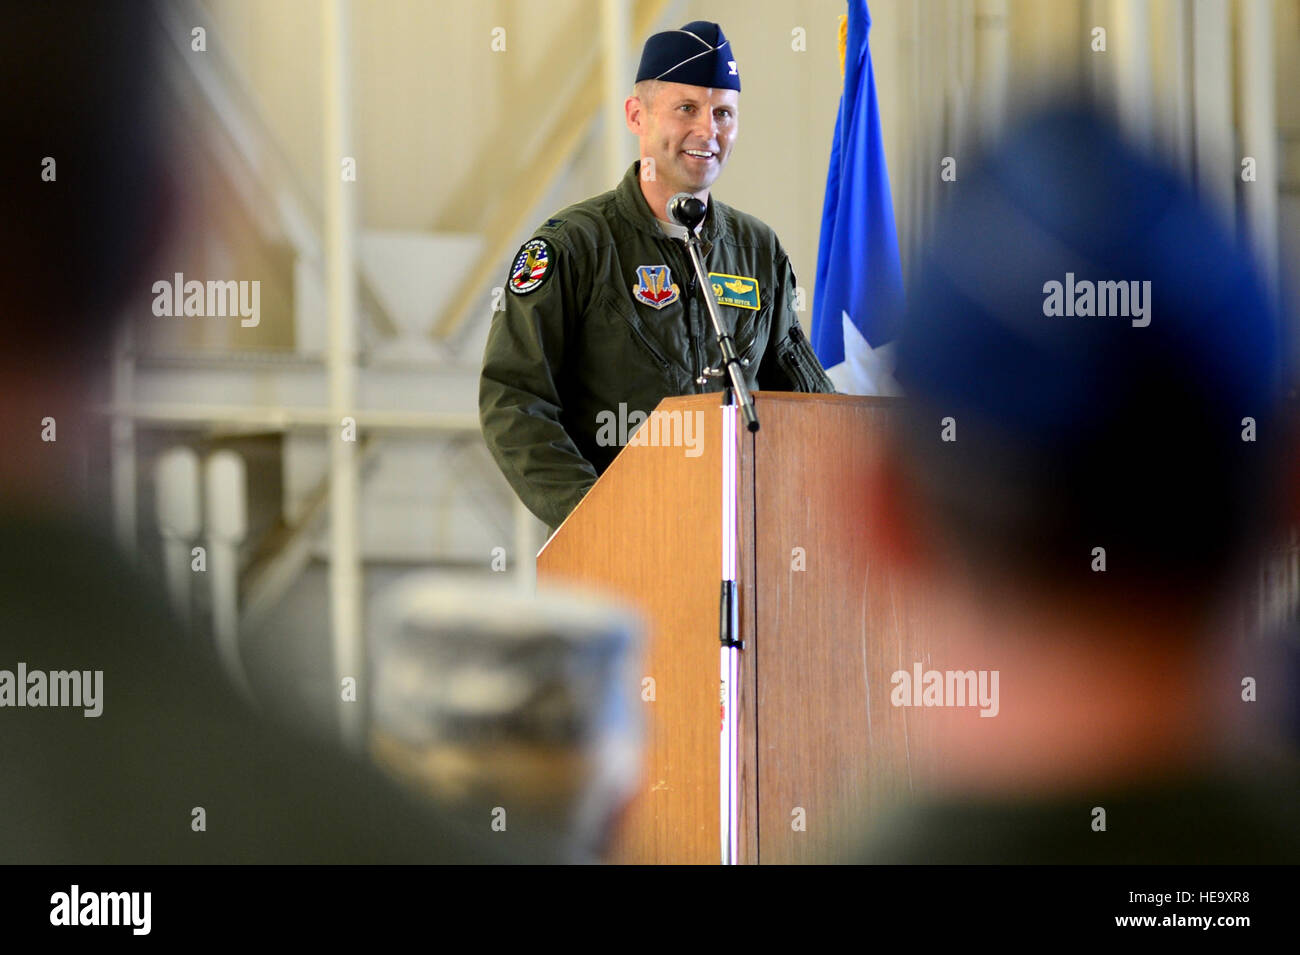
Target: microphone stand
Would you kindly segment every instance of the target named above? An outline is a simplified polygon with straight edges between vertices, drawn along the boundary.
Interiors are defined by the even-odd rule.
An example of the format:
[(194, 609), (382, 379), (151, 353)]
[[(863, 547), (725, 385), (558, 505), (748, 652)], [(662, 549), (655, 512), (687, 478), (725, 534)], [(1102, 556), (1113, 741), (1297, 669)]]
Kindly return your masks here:
[[(668, 212), (688, 231), (686, 237), (682, 239), (694, 269), (713, 327), (722, 358), (722, 367), (714, 372), (727, 375), (748, 431), (755, 432), (760, 429), (752, 396), (742, 374), (742, 364), (736, 351), (734, 341), (723, 324), (703, 260), (700, 240), (694, 229), (704, 217), (704, 204), (689, 196), (690, 203), (670, 204)], [(699, 206), (699, 217), (692, 214), (696, 211), (691, 205)]]
[[(741, 638), (739, 612), (735, 474), (737, 468), (734, 416), (723, 415), (723, 550), (719, 629), (721, 709), (719, 761), (720, 862), (725, 865), (739, 862), (740, 760), (738, 720)], [(738, 405), (749, 433), (760, 429), (753, 400), (742, 373), (742, 366), (733, 340), (723, 324), (703, 261), (700, 240), (694, 230), (707, 211), (703, 203), (687, 193), (679, 193), (668, 203), (667, 213), (687, 230), (684, 242), (709, 313), (722, 357), (721, 370), (705, 369), (705, 374), (727, 374), (731, 383), (724, 393), (724, 407)]]

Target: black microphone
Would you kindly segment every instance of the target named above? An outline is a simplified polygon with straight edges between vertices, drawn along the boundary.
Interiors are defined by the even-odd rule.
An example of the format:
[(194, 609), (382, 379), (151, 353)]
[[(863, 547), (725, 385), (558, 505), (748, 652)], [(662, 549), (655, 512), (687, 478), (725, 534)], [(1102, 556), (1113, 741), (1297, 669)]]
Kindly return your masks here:
[(682, 192), (673, 196), (667, 204), (667, 213), (672, 220), (693, 232), (706, 215), (706, 205), (691, 194), (686, 192)]

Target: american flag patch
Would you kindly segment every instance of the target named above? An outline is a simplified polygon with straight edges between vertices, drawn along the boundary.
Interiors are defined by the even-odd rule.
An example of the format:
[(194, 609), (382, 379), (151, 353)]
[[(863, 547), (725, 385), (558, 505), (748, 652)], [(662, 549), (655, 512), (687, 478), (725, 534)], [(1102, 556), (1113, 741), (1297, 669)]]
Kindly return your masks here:
[(527, 294), (541, 285), (548, 273), (552, 258), (550, 247), (544, 239), (531, 239), (522, 246), (514, 261), (509, 282), (510, 290), (517, 294)]

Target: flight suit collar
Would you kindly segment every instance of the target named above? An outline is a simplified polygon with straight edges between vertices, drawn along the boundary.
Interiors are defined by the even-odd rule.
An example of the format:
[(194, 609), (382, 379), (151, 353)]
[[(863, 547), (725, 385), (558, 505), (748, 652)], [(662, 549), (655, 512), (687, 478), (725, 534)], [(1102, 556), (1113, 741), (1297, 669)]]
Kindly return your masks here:
[[(617, 207), (629, 224), (654, 236), (667, 238), (658, 225), (656, 217), (650, 209), (640, 188), (639, 172), (640, 160), (633, 162), (615, 191)], [(726, 213), (723, 206), (711, 195), (699, 234), (702, 241), (702, 251), (706, 256), (726, 228)]]

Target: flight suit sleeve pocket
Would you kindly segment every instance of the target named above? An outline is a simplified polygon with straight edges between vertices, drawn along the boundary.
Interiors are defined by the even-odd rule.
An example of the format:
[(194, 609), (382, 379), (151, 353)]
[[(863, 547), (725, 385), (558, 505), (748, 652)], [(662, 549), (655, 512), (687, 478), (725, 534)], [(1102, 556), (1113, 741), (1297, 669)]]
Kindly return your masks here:
[(805, 335), (797, 322), (793, 322), (786, 337), (777, 346), (777, 361), (782, 370), (798, 391), (813, 393), (835, 393), (834, 385), (826, 374)]

